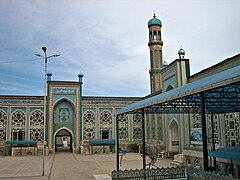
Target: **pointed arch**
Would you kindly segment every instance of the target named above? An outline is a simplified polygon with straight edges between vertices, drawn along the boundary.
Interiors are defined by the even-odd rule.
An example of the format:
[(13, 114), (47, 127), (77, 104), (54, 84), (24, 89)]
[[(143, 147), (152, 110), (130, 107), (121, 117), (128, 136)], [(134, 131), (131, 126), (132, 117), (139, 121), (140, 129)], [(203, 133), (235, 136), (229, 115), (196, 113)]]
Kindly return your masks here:
[(57, 124), (73, 123), (75, 115), (75, 107), (73, 102), (69, 99), (64, 97), (64, 98), (59, 99), (54, 105), (53, 118), (54, 123)]
[(84, 140), (94, 139), (95, 137), (95, 121), (96, 119), (94, 111), (88, 109), (88, 110), (84, 112), (83, 119), (83, 136)]
[(31, 140), (42, 141), (43, 139), (44, 123), (44, 115), (43, 111), (39, 109), (35, 109), (35, 110), (31, 112), (29, 119), (30, 123), (30, 138)]
[(108, 111), (110, 110), (104, 109), (100, 114), (100, 135), (101, 139), (112, 139), (112, 121), (113, 117), (112, 112)]
[(179, 127), (178, 123), (176, 119), (172, 119), (172, 120), (169, 125), (169, 151), (172, 152), (179, 152)]
[(54, 104), (53, 108), (55, 109), (56, 106), (60, 103), (64, 101), (68, 102), (74, 109), (75, 107), (74, 102), (71, 100), (65, 97), (61, 97), (63, 98), (58, 99)]
[(11, 139), (14, 140), (25, 140), (25, 133), (26, 129), (25, 128), (26, 118), (26, 114), (23, 110), (19, 109), (18, 109), (14, 111), (11, 116), (12, 121), (11, 124)]
[(3, 110), (0, 109), (0, 140), (6, 140), (6, 130), (8, 118), (7, 113)]
[(65, 131), (69, 134), (64, 133), (67, 135), (61, 135), (59, 136), (61, 137), (65, 137), (65, 136), (69, 137), (70, 149), (70, 151), (73, 151), (74, 149), (74, 142), (73, 144), (74, 140), (74, 136), (73, 132), (68, 128), (66, 127), (62, 127), (57, 130), (56, 131), (54, 134), (54, 144), (53, 144), (55, 152), (57, 151), (57, 140), (58, 134), (61, 134), (60, 133)]

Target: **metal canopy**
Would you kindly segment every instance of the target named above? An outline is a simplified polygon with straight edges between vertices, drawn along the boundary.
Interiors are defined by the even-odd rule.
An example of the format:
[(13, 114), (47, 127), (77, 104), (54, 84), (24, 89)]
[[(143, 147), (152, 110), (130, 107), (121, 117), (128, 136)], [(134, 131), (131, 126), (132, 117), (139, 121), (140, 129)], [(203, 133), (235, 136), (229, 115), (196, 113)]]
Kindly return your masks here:
[[(119, 171), (119, 144), (118, 127), (119, 115), (124, 114), (128, 114), (137, 112), (141, 113), (142, 119), (142, 134), (143, 156), (143, 169), (146, 170), (145, 155), (145, 141), (144, 114), (146, 113), (150, 114), (169, 113), (171, 114), (176, 113), (196, 113), (201, 114), (202, 131), (203, 145), (203, 168), (205, 171), (208, 170), (208, 156), (207, 141), (206, 118), (206, 112), (212, 114), (235, 112), (240, 111), (240, 65), (232, 68), (197, 80), (183, 86), (143, 100), (132, 104), (122, 109), (117, 111), (116, 125), (117, 133), (116, 137), (117, 141), (116, 143), (117, 147), (117, 171)], [(212, 117), (211, 122), (213, 123)], [(213, 143), (214, 148), (215, 150), (215, 146)]]
[(132, 113), (137, 110), (144, 108), (145, 113), (192, 113), (190, 112), (199, 113), (200, 111), (200, 93), (204, 92), (206, 110), (210, 113), (218, 114), (219, 113), (235, 112), (240, 111), (240, 66), (238, 66), (219, 73), (214, 74), (195, 81), (186, 85), (149, 98), (143, 100), (132, 104), (122, 109), (117, 111), (117, 114)]
[(226, 159), (234, 160), (240, 162), (240, 147), (227, 146), (227, 147), (217, 149), (216, 151), (209, 152), (209, 156), (221, 158)]
[(6, 141), (5, 144), (12, 145), (37, 145), (37, 141)]
[(90, 145), (93, 146), (102, 146), (115, 145), (115, 140), (113, 139), (91, 139), (90, 141)]

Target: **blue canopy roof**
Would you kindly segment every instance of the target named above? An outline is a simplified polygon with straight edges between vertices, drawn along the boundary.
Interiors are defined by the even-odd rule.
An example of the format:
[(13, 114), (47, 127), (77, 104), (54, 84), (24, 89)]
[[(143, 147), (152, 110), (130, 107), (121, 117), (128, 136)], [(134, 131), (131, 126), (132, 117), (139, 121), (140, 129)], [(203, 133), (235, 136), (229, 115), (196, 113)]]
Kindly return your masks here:
[(90, 145), (93, 146), (104, 146), (111, 145), (115, 145), (115, 140), (113, 139), (91, 139), (90, 141)]
[(240, 147), (226, 146), (227, 147), (217, 149), (216, 151), (209, 152), (209, 156), (216, 157), (220, 158), (233, 160), (238, 161), (240, 162)]
[[(128, 106), (117, 111), (117, 114), (129, 113), (133, 111), (148, 107), (165, 103), (174, 100), (187, 97), (201, 92), (205, 92), (211, 90), (235, 83), (239, 85), (240, 79), (240, 66), (236, 66), (236, 67), (229, 69), (219, 73), (214, 74), (192, 82), (183, 86), (180, 87), (149, 98), (143, 100), (135, 103), (131, 104)], [(235, 93), (234, 91), (235, 94), (233, 95), (237, 96), (236, 100), (238, 105), (236, 107), (232, 106), (227, 107), (226, 111), (232, 111), (228, 108), (236, 108), (232, 110), (234, 111), (235, 112), (237, 107), (238, 108), (239, 110), (239, 104), (238, 102), (240, 98), (240, 93)], [(213, 97), (210, 102), (214, 102), (216, 97)], [(225, 98), (226, 102), (229, 99)], [(220, 113), (216, 111), (215, 113)], [(210, 99), (210, 97), (207, 98)], [(239, 92), (239, 87), (238, 90)], [(198, 103), (197, 101), (196, 104)]]
[(37, 145), (37, 141), (6, 141), (5, 144), (14, 145)]

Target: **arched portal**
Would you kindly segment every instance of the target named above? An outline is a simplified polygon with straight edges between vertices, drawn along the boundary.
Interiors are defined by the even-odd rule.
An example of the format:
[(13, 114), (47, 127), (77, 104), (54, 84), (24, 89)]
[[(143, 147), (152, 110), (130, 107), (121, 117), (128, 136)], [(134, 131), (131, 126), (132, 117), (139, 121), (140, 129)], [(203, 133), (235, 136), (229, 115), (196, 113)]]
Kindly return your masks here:
[(170, 123), (169, 128), (169, 151), (172, 152), (179, 152), (179, 140), (178, 125), (176, 121), (174, 120)]
[(57, 131), (56, 132), (54, 136), (55, 141), (54, 141), (55, 143), (54, 144), (55, 152), (72, 152), (73, 150), (73, 136), (74, 138), (72, 131), (67, 128), (63, 128), (65, 127), (61, 128)]

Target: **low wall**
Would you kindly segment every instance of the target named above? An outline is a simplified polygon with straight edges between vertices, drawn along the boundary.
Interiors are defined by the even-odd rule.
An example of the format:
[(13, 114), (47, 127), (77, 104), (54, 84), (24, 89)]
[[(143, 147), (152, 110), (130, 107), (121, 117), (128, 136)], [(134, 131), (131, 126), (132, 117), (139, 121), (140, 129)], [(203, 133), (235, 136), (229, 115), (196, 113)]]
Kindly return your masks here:
[(12, 156), (33, 156), (37, 154), (37, 149), (33, 147), (12, 147)]

